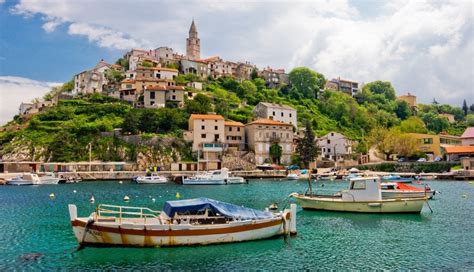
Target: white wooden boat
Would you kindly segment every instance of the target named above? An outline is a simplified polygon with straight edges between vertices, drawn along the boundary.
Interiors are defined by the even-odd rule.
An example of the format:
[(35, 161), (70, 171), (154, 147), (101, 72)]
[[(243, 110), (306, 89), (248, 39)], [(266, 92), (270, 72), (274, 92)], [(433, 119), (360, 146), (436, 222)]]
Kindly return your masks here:
[(295, 173), (291, 173), (287, 175), (287, 179), (290, 180), (297, 180), (299, 179), (299, 175)]
[(296, 205), (292, 204), (291, 209), (276, 213), (260, 211), (205, 198), (194, 199), (166, 202), (162, 212), (140, 207), (128, 207), (108, 205), (99, 205), (96, 211), (86, 217), (78, 217), (76, 205), (69, 204), (70, 219), (75, 236), (79, 244), (93, 246), (119, 246), (150, 247), (196, 245), (236, 242), (263, 239), (290, 233), (296, 234)]
[(56, 177), (54, 173), (46, 173), (46, 174), (40, 177), (39, 176), (40, 182), (39, 184), (58, 184), (60, 180), (60, 178), (58, 177)]
[(437, 178), (437, 176), (435, 175), (419, 175), (421, 176), (417, 176), (416, 179), (419, 180), (436, 180)]
[(134, 179), (136, 183), (141, 184), (160, 184), (167, 183), (168, 181), (166, 177), (162, 176), (159, 175), (155, 173), (153, 173), (146, 175), (137, 177)]
[(403, 183), (391, 182), (381, 182), (382, 199), (399, 198), (414, 198), (427, 197), (428, 199), (432, 199), (436, 192), (427, 185), (423, 188), (408, 185)]
[(426, 197), (410, 198), (399, 198), (383, 199), (380, 184), (380, 178), (376, 177), (369, 177), (365, 178), (359, 178), (351, 179), (348, 190), (344, 190), (334, 195), (317, 195), (312, 193), (306, 194), (293, 193), (291, 194), (302, 207), (304, 209), (351, 212), (376, 213), (420, 213), (427, 199)]
[(216, 185), (237, 184), (242, 184), (247, 183), (245, 179), (241, 177), (229, 177), (229, 173), (227, 168), (222, 168), (222, 169), (195, 175), (195, 176), (183, 178), (182, 183), (185, 185)]
[(21, 175), (10, 179), (6, 179), (7, 184), (10, 185), (36, 185), (41, 183), (40, 179), (38, 176), (38, 175), (31, 173), (24, 173)]
[(319, 175), (317, 178), (317, 180), (326, 181), (332, 181), (336, 180), (337, 176), (335, 175)]

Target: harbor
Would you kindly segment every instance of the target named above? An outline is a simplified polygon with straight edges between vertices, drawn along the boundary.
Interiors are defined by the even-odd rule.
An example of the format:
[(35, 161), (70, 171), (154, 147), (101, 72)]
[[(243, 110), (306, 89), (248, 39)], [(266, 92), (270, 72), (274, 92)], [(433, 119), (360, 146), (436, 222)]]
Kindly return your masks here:
[[(227, 270), (250, 270), (254, 269), (275, 270), (326, 269), (371, 269), (375, 266), (380, 269), (459, 270), (474, 269), (472, 260), (474, 237), (467, 232), (472, 226), (472, 220), (467, 220), (474, 211), (474, 185), (468, 182), (425, 181), (433, 188), (440, 192), (430, 203), (433, 213), (425, 206), (420, 214), (361, 214), (303, 210), (298, 205), (297, 214), (298, 236), (240, 243), (206, 246), (144, 249), (132, 248), (86, 248), (77, 252), (77, 242), (71, 230), (67, 205), (73, 203), (77, 205), (79, 216), (88, 216), (96, 207), (97, 203), (117, 205), (140, 206), (158, 210), (169, 200), (176, 200), (176, 192), (183, 199), (207, 197), (261, 210), (265, 209), (270, 203), (277, 202), (280, 210), (290, 207), (287, 197), (291, 192), (306, 192), (308, 181), (251, 179), (248, 184), (228, 186), (184, 186), (172, 183), (152, 185), (139, 185), (127, 180), (117, 181), (84, 182), (60, 185), (26, 186), (1, 186), (0, 193), (3, 208), (0, 212), (1, 246), (0, 265), (2, 269), (50, 270), (65, 269), (125, 269), (138, 266), (142, 269)], [(313, 182), (313, 190), (325, 193), (332, 193), (347, 188), (348, 182), (336, 181)], [(95, 198), (95, 203), (88, 202), (92, 194)], [(124, 203), (124, 196), (129, 196), (129, 201)], [(56, 196), (50, 199), (51, 192)]]

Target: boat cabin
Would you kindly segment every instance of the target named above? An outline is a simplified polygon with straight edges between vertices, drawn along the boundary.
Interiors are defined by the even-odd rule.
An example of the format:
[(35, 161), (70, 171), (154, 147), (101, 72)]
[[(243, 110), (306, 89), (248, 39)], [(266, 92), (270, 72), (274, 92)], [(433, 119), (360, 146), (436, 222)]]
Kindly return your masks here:
[(366, 178), (355, 178), (351, 179), (349, 185), (349, 189), (341, 192), (342, 200), (345, 201), (375, 201), (382, 200), (382, 196), (380, 186), (380, 179), (377, 177), (370, 177)]

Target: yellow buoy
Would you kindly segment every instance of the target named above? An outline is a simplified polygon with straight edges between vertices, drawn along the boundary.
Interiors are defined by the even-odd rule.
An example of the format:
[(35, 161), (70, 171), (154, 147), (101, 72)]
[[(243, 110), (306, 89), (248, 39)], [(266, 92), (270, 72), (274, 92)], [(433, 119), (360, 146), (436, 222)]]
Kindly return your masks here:
[(54, 193), (50, 193), (49, 196), (50, 199), (55, 199), (55, 194)]
[(179, 192), (176, 192), (176, 198), (179, 199), (180, 197), (180, 196)]
[(126, 195), (126, 197), (125, 195), (123, 200), (126, 202), (128, 202), (130, 198)]

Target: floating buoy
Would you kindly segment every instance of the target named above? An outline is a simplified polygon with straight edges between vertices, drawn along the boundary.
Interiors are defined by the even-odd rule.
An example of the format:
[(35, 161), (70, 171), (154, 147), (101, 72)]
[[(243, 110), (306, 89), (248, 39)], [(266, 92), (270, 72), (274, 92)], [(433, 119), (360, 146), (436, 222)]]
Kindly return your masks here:
[(125, 195), (123, 200), (126, 202), (128, 202), (130, 198), (126, 195)]
[(468, 195), (466, 193), (461, 196), (466, 199), (468, 198)]
[(90, 199), (90, 203), (94, 203), (95, 201), (95, 199), (93, 195), (92, 195)]
[(50, 193), (49, 196), (50, 199), (55, 199), (55, 194), (54, 193)]
[(123, 181), (119, 181), (119, 184), (123, 184)]
[(277, 210), (278, 208), (278, 207), (277, 203), (273, 203), (267, 208), (270, 210)]
[(467, 183), (471, 184), (474, 184), (474, 181), (470, 181)]
[(177, 191), (175, 196), (178, 200), (180, 197), (180, 196), (179, 192), (178, 193)]
[(154, 198), (151, 199), (153, 203), (154, 202), (157, 200)]
[(77, 191), (75, 190), (73, 190), (73, 193), (77, 193)]

